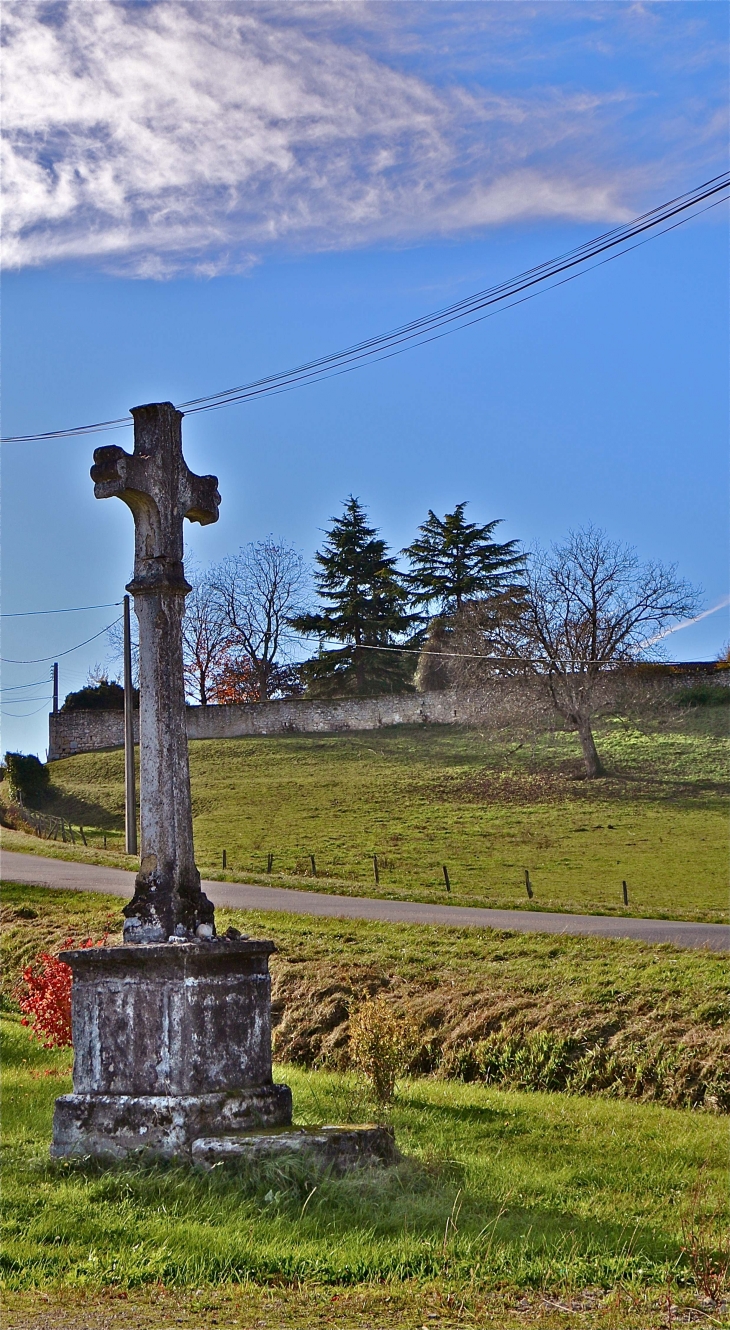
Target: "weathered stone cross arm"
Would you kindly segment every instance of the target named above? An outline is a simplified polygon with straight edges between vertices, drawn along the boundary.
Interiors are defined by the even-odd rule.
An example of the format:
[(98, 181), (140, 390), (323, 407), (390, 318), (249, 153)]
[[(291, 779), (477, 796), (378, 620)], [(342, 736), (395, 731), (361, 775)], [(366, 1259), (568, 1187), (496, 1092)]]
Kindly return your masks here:
[(97, 448), (91, 473), (97, 498), (118, 497), (131, 508), (135, 524), (134, 580), (128, 586), (139, 623), (140, 687), (140, 805), (141, 861), (134, 898), (124, 910), (126, 941), (147, 943), (167, 941), (168, 937), (213, 936), (213, 905), (202, 892), (194, 859), (183, 674), (182, 625), (185, 595), (190, 591), (183, 568), (183, 519), (206, 524), (217, 521), (220, 500), (216, 476), (196, 476), (187, 466), (182, 455), (181, 414), (170, 402), (134, 407), (135, 443), (133, 455), (116, 446)]
[(134, 407), (131, 412), (135, 423), (135, 446), (133, 455), (114, 445), (96, 449), (91, 473), (97, 498), (119, 497), (129, 506), (135, 518), (135, 580), (151, 585), (163, 582), (178, 583), (184, 579), (182, 571), (184, 518), (205, 525), (218, 521), (220, 499), (217, 476), (196, 476), (187, 466), (182, 455), (181, 423), (182, 415), (170, 402)]

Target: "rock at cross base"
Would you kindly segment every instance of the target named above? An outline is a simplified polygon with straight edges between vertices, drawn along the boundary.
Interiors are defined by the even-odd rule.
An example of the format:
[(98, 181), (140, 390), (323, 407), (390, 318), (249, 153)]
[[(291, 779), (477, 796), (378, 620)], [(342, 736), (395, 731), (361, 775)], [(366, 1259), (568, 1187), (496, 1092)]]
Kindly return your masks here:
[(181, 626), (186, 596), (191, 589), (185, 578), (183, 563), (183, 523), (186, 518), (204, 525), (217, 521), (220, 501), (216, 476), (197, 476), (189, 470), (182, 455), (181, 414), (169, 401), (134, 407), (134, 452), (130, 455), (118, 446), (96, 448), (91, 473), (97, 498), (119, 497), (131, 508), (135, 525), (134, 579), (129, 586), (139, 624), (140, 717), (140, 807), (141, 863), (133, 899), (125, 908), (124, 940), (128, 943), (162, 942), (169, 938), (212, 937), (215, 931), (213, 905), (202, 891), (194, 857), (186, 725)]

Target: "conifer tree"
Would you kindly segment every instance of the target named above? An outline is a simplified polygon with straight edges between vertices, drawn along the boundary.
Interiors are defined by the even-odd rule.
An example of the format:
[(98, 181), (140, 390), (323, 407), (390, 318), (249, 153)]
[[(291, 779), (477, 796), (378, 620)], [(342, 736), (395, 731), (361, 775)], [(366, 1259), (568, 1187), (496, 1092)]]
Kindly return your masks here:
[[(406, 633), (414, 618), (406, 610), (408, 595), (385, 543), (367, 521), (367, 514), (357, 498), (350, 496), (340, 517), (332, 519), (323, 548), (317, 552), (315, 580), (322, 605), (318, 612), (304, 614), (292, 619), (292, 626), (304, 635), (320, 637), (319, 655), (302, 666), (302, 674), (310, 693), (324, 695), (339, 692), (374, 693), (405, 688), (416, 664), (407, 653), (372, 650), (393, 645), (395, 639)], [(326, 641), (343, 642), (341, 649), (327, 649)]]
[(499, 544), (492, 539), (500, 518), (482, 526), (465, 521), (465, 501), (441, 519), (430, 509), (426, 521), (418, 528), (419, 536), (401, 552), (407, 556), (411, 567), (405, 579), (409, 589), (412, 603), (428, 613), (435, 604), (439, 616), (447, 618), (457, 614), (466, 602), (501, 595), (520, 588), (525, 561), (516, 539)]

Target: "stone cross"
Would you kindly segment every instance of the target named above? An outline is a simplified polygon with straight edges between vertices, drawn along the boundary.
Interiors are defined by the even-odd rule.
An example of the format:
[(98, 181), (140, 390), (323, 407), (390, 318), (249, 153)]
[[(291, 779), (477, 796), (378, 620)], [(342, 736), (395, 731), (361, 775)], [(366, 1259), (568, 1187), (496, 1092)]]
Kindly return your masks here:
[(214, 937), (213, 906), (202, 891), (194, 858), (182, 650), (182, 621), (186, 596), (191, 589), (185, 578), (183, 563), (183, 519), (204, 524), (217, 521), (220, 500), (216, 476), (197, 476), (188, 469), (182, 454), (181, 414), (169, 401), (134, 407), (134, 452), (130, 455), (117, 445), (96, 448), (91, 473), (97, 498), (119, 497), (131, 508), (135, 524), (134, 580), (126, 588), (134, 596), (134, 609), (139, 622), (141, 861), (133, 899), (125, 908), (124, 939), (131, 943), (167, 942), (170, 938)]

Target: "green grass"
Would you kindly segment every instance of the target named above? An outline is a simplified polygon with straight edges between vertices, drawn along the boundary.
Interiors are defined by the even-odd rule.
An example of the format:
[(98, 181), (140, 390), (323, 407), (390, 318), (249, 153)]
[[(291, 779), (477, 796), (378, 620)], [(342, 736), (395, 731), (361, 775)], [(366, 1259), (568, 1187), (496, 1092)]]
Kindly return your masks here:
[[(503, 1092), (479, 1086), (414, 1080), (404, 1083), (391, 1117), (405, 1162), (393, 1171), (336, 1181), (318, 1179), (299, 1169), (272, 1169), (253, 1176), (221, 1168), (203, 1176), (184, 1166), (139, 1164), (109, 1167), (49, 1161), (48, 1152), (53, 1098), (70, 1088), (68, 1052), (48, 1053), (31, 1044), (15, 1018), (2, 1019), (4, 1095), (2, 1276), (9, 1288), (56, 1284), (133, 1287), (147, 1283), (189, 1286), (234, 1282), (311, 1281), (336, 1288), (380, 1280), (445, 1280), (460, 1288), (613, 1288), (617, 1283), (658, 1286), (670, 1276), (691, 1285), (693, 1275), (681, 1253), (683, 1208), (701, 1169), (709, 1187), (704, 1203), (719, 1213), (725, 1205), (726, 1132), (722, 1123), (712, 1117), (648, 1106)], [(363, 1118), (362, 1091), (350, 1077), (286, 1067), (298, 1123)]]
[[(599, 730), (598, 741), (609, 775), (598, 781), (581, 780), (576, 736), (562, 732), (520, 745), (495, 735), (454, 727), (402, 727), (334, 736), (294, 736), (194, 742), (190, 746), (196, 856), (204, 876), (265, 881), (326, 891), (455, 904), (715, 921), (728, 920), (728, 741), (725, 708), (700, 708), (639, 729), (616, 720)], [(98, 849), (100, 828), (114, 829), (120, 847), (123, 806), (123, 755), (117, 751), (82, 755), (53, 764), (54, 808), (93, 829), (93, 849), (63, 847), (62, 854), (111, 863), (128, 862)], [(6, 844), (43, 852), (47, 843), (9, 833)], [(531, 903), (525, 894), (524, 869), (529, 870), (535, 894)], [(379, 855), (380, 885), (375, 888), (372, 855)], [(447, 864), (453, 890), (446, 896), (442, 866)], [(628, 881), (629, 909), (623, 908), (621, 882)], [(267, 854), (274, 854), (274, 875), (265, 877)], [(310, 854), (315, 854), (318, 877), (311, 877)], [(227, 850), (228, 872), (221, 872), (222, 849)]]
[[(519, 1089), (569, 1089), (574, 1093), (658, 1101), (669, 1106), (730, 1111), (730, 1018), (726, 958), (715, 953), (621, 940), (320, 919), (271, 912), (217, 911), (219, 929), (232, 923), (247, 934), (272, 937), (279, 950), (272, 960), (275, 1051), (280, 1060), (337, 1070), (348, 1068), (348, 1014), (363, 993), (385, 991), (396, 1008), (408, 1015), (420, 1033), (412, 1068), (442, 1078), (482, 1079)], [(0, 901), (4, 1002), (11, 1008), (19, 972), (42, 950), (56, 951), (70, 935), (77, 941), (119, 931), (119, 902), (97, 895), (4, 884)]]
[[(3, 1323), (11, 1330), (50, 1328), (236, 1325), (267, 1330), (331, 1325), (373, 1330), (392, 1321), (407, 1330), (428, 1326), (599, 1327), (605, 1330), (664, 1326), (667, 1289), (676, 1303), (701, 1307), (708, 1324), (721, 1322), (702, 1300), (694, 1265), (682, 1251), (688, 1221), (705, 1213), (710, 1243), (721, 1243), (726, 1214), (727, 1129), (723, 1117), (610, 1098), (532, 1092), (434, 1077), (404, 1080), (391, 1116), (405, 1161), (389, 1173), (336, 1181), (316, 1178), (299, 1169), (269, 1170), (255, 1176), (225, 1168), (204, 1176), (180, 1165), (52, 1163), (48, 1157), (53, 1100), (70, 1089), (71, 1052), (42, 1050), (10, 1008), (0, 1022), (3, 1081), (3, 1119), (0, 1283), (9, 1291)], [(219, 923), (274, 937), (280, 950), (273, 960), (276, 1019), (288, 1037), (336, 1036), (332, 1012), (342, 995), (386, 984), (396, 1001), (422, 1013), (441, 1011), (445, 1047), (459, 1048), (461, 1017), (487, 1013), (509, 1023), (521, 1012), (547, 1029), (623, 1030), (645, 1048), (692, 1043), (708, 1080), (729, 1017), (722, 957), (630, 942), (320, 920), (256, 912), (220, 911)], [(6, 1004), (19, 971), (40, 949), (119, 927), (118, 902), (98, 895), (2, 885), (3, 963)], [(363, 1085), (348, 1073), (287, 1064), (276, 1070), (293, 1088), (297, 1122), (368, 1121), (374, 1111)]]

